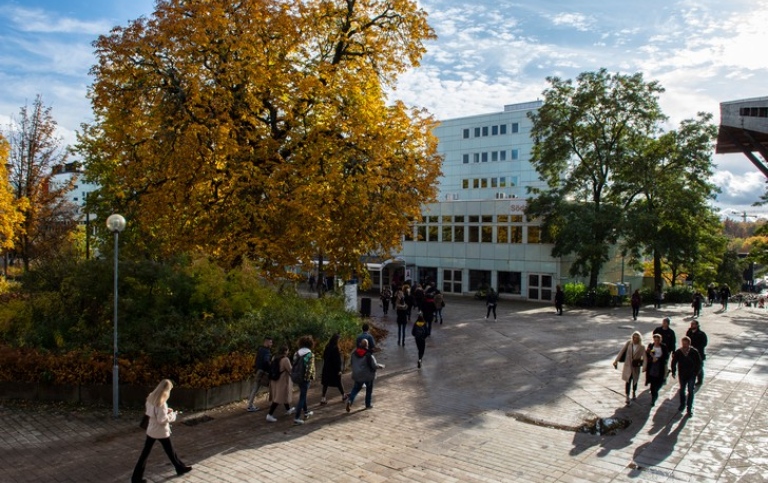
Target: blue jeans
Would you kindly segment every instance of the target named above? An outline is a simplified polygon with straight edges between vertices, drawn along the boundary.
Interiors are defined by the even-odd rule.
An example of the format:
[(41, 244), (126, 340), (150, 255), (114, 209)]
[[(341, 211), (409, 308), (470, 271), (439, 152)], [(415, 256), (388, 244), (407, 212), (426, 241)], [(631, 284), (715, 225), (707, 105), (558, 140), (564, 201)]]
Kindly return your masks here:
[(303, 409), (305, 416), (308, 411), (307, 402), (307, 395), (310, 383), (309, 381), (304, 381), (299, 384), (300, 393), (299, 396), (299, 400), (296, 406), (296, 411), (295, 415), (296, 419), (300, 419)]
[[(693, 406), (695, 386), (696, 376), (694, 375), (685, 380), (680, 377), (680, 385), (681, 385), (679, 393), (680, 395), (680, 407), (686, 406), (689, 413), (691, 411)], [(687, 391), (687, 397), (685, 396)]]
[(363, 384), (366, 384), (365, 407), (371, 407), (373, 386), (374, 380), (369, 381), (359, 382), (355, 381), (353, 388), (351, 392), (348, 400), (351, 405), (356, 397), (362, 388)]

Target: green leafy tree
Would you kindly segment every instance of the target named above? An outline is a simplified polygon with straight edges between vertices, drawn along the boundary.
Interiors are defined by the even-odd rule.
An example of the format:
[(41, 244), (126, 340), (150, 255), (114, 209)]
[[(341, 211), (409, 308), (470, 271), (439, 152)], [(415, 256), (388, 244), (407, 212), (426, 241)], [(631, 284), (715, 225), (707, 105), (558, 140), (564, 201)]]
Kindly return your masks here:
[(627, 202), (626, 186), (618, 182), (637, 157), (645, 141), (656, 132), (658, 123), (664, 119), (658, 103), (658, 96), (663, 90), (657, 82), (645, 82), (641, 74), (628, 75), (612, 74), (603, 69), (580, 74), (575, 82), (554, 77), (547, 78), (551, 86), (544, 91), (544, 104), (532, 117), (532, 136), (534, 141), (531, 162), (547, 186), (543, 189), (535, 189), (527, 210), (528, 216), (541, 217), (544, 235), (554, 243), (553, 256), (575, 255), (575, 261), (571, 268), (571, 276), (588, 276), (590, 288), (596, 288), (601, 267), (608, 258), (610, 245), (617, 243), (623, 210)]
[(387, 99), (385, 92), (405, 69), (417, 65), (434, 33), (426, 21), (426, 13), (409, 0), (283, 2), (278, 0), (209, 1), (159, 0), (153, 15), (115, 29), (95, 42), (98, 63), (92, 69), (95, 80), (90, 93), (96, 122), (83, 127), (79, 145), (90, 177), (102, 186), (96, 202), (102, 210), (120, 210), (129, 221), (128, 240), (147, 254), (163, 257), (186, 251), (202, 251), (229, 265), (239, 265), (245, 258), (253, 260), (266, 275), (284, 276), (287, 267), (308, 263), (321, 252), (336, 273), (349, 273), (360, 265), (361, 255), (374, 252), (387, 255), (399, 246), (410, 217), (419, 216), (420, 205), (434, 199), (441, 163), (431, 131), (435, 121), (426, 113)]
[(646, 255), (653, 258), (654, 286), (659, 286), (662, 281), (662, 262), (666, 263), (671, 272), (673, 285), (681, 273), (690, 273), (700, 257), (701, 239), (711, 240), (706, 230), (718, 230), (719, 224), (708, 204), (713, 198), (718, 189), (709, 181), (713, 169), (712, 158), (717, 128), (711, 122), (712, 114), (699, 113), (698, 118), (683, 121), (678, 129), (663, 134), (657, 138), (649, 137), (643, 143), (638, 155), (627, 164), (617, 185), (625, 187), (628, 206), (623, 241), (625, 248), (637, 258)]

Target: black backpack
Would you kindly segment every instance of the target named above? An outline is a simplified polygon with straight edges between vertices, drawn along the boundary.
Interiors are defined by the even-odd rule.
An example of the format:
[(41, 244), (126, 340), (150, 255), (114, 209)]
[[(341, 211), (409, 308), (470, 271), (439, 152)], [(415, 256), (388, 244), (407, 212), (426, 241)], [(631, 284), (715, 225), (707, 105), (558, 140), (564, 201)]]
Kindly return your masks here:
[(270, 379), (276, 381), (280, 379), (281, 374), (280, 363), (282, 358), (276, 358), (272, 360), (270, 367)]
[(305, 382), (306, 366), (311, 353), (309, 352), (303, 356), (299, 356), (297, 352), (292, 368), (291, 379), (294, 383), (299, 384)]

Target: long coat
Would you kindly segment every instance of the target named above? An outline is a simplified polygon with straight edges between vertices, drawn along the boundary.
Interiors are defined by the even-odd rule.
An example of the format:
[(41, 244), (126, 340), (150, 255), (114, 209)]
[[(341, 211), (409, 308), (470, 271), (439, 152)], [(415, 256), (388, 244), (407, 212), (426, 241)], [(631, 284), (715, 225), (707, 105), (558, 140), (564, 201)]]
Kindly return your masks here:
[(290, 376), (292, 366), (289, 357), (281, 357), (280, 366), (281, 373), (279, 380), (270, 380), (270, 398), (273, 403), (282, 404), (290, 404), (292, 399), (293, 385)]
[(333, 387), (342, 387), (341, 374), (343, 366), (341, 353), (337, 347), (327, 346), (323, 355), (323, 365), (321, 379), (322, 386)]
[[(626, 351), (626, 355), (622, 370), (622, 379), (627, 383), (632, 377), (634, 381), (638, 381), (641, 369), (644, 369), (647, 362), (645, 347), (640, 344), (633, 344), (631, 340), (623, 345), (616, 357), (615, 362), (618, 362), (621, 357), (622, 353)], [(642, 362), (639, 367), (634, 366), (632, 362), (634, 360)]]

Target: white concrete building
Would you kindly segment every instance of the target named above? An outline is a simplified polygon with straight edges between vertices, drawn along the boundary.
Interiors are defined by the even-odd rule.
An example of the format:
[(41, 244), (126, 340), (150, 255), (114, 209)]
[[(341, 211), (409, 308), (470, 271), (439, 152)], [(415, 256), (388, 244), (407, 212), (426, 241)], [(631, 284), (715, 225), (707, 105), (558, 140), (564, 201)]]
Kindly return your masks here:
[(564, 280), (561, 260), (550, 256), (552, 245), (541, 243), (539, 223), (525, 217), (527, 187), (543, 185), (529, 160), (533, 143), (530, 134), (532, 123), (527, 114), (541, 107), (541, 101), (506, 105), (502, 112), (467, 117), (443, 121), (434, 131), (439, 140), (438, 150), (444, 156), (443, 175), (439, 183), (439, 202), (423, 207), (423, 218), (414, 224), (412, 233), (406, 237), (401, 256), (405, 267), (394, 265), (381, 274), (385, 283), (406, 279), (423, 282), (428, 279), (434, 281), (444, 293), (471, 294), (484, 285), (490, 285), (504, 295), (534, 300), (553, 300), (555, 286)]

